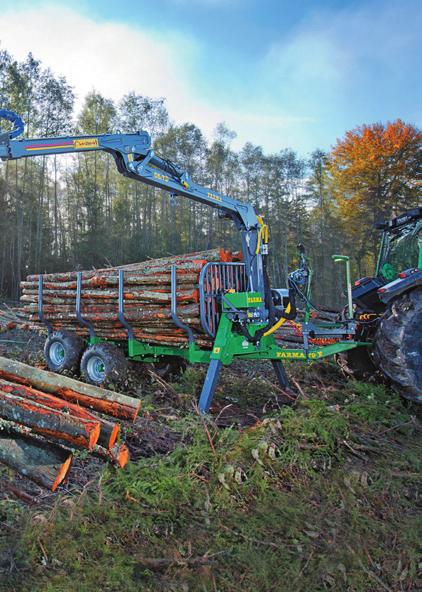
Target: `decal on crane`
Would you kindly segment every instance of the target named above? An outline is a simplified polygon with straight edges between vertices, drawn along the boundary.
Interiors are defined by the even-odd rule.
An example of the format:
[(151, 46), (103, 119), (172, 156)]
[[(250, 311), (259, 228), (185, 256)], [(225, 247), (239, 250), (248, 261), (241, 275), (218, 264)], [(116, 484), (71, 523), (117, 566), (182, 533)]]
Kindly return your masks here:
[(29, 145), (26, 148), (27, 151), (33, 151), (49, 149), (67, 149), (71, 148), (76, 149), (90, 149), (99, 147), (98, 138), (85, 138), (83, 139), (75, 139), (71, 141), (64, 141), (57, 143), (53, 143), (45, 144), (47, 143)]

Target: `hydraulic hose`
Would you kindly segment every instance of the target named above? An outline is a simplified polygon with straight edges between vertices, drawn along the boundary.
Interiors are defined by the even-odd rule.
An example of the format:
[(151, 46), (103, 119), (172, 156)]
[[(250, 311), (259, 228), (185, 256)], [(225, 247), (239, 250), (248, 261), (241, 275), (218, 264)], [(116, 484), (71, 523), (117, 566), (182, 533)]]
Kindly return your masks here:
[[(275, 324), (262, 335), (266, 337), (272, 334), (276, 331), (288, 320), (287, 318), (282, 316), (279, 319)], [(286, 314), (289, 314), (291, 311), (291, 307), (292, 309), (290, 302), (289, 302), (285, 310)]]

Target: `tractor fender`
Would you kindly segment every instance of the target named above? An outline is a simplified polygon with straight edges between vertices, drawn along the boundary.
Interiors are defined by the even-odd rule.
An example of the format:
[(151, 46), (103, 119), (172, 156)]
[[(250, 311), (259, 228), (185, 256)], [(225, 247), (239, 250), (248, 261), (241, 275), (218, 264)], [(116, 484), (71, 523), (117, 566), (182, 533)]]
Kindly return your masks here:
[(418, 286), (422, 286), (422, 268), (410, 274), (403, 278), (399, 278), (385, 285), (378, 290), (379, 299), (385, 304), (387, 304), (394, 298)]

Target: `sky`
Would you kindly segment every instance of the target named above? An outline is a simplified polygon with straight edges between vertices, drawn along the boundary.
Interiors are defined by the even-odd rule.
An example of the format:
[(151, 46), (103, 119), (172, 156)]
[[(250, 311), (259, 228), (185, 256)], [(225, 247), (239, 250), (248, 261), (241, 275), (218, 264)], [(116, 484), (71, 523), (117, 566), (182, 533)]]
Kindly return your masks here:
[(222, 121), (237, 134), (233, 147), (238, 149), (248, 141), (263, 147), (266, 152), (277, 152), (289, 146), (304, 156), (317, 148), (327, 150), (348, 130), (364, 123), (400, 119), (422, 126), (422, 84), (420, 75), (422, 16), (422, 0), (134, 0), (127, 2), (112, 0), (32, 0), (0, 0), (0, 48), (8, 50), (16, 59), (23, 60), (30, 51), (57, 75), (65, 76), (74, 89), (79, 110), (86, 94), (94, 89), (116, 101), (129, 91), (153, 97), (165, 97), (170, 116), (175, 123), (193, 122), (211, 139), (216, 125)]

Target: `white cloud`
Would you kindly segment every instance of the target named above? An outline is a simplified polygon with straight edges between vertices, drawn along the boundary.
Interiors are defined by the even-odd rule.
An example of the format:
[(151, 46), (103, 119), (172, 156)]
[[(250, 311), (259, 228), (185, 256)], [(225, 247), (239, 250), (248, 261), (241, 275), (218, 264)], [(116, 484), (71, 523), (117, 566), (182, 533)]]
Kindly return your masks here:
[[(178, 123), (188, 121), (196, 123), (209, 137), (217, 123), (223, 121), (237, 132), (236, 148), (249, 140), (273, 152), (290, 146), (304, 153), (318, 146), (328, 148), (344, 131), (364, 122), (382, 119), (409, 116), (402, 108), (406, 86), (413, 77), (408, 74), (419, 28), (416, 15), (408, 11), (410, 0), (401, 4), (395, 2), (381, 11), (378, 0), (373, 0), (358, 11), (349, 8), (330, 13), (319, 10), (313, 14), (305, 13), (303, 23), (267, 48), (262, 47), (263, 59), (248, 62), (248, 70), (224, 72), (213, 93), (211, 85), (198, 84), (215, 74), (212, 51), (207, 52), (199, 37), (195, 38), (168, 29), (165, 34), (152, 31), (139, 20), (133, 24), (99, 21), (70, 9), (49, 5), (0, 12), (0, 38), (2, 46), (20, 60), (30, 51), (57, 74), (65, 76), (74, 87), (80, 101), (93, 88), (115, 101), (131, 90), (154, 97), (165, 97), (171, 117)], [(226, 5), (239, 0), (167, 0), (209, 6)], [(375, 82), (369, 73), (375, 70), (384, 74)], [(391, 87), (401, 85), (401, 94), (395, 94)], [(409, 101), (416, 94), (408, 92)], [(391, 103), (382, 111), (388, 99)]]
[(116, 101), (130, 89), (153, 96), (184, 95), (181, 63), (189, 64), (189, 59), (195, 52), (192, 42), (174, 34), (165, 40), (123, 24), (108, 22), (96, 22), (66, 8), (51, 7), (30, 10), (16, 11), (0, 15), (0, 37), (2, 45), (18, 59), (24, 59), (30, 51), (57, 74), (64, 75), (75, 88), (77, 95), (81, 100), (93, 87)]
[[(237, 147), (250, 140), (262, 144), (268, 149), (277, 150), (286, 145), (277, 132), (298, 121), (300, 117), (281, 116), (276, 110), (262, 111), (253, 107), (245, 108), (227, 105), (220, 109), (212, 101), (197, 94), (194, 73), (195, 67), (202, 56), (202, 48), (194, 39), (167, 31), (165, 35), (144, 30), (139, 22), (136, 27), (112, 22), (97, 22), (72, 10), (60, 7), (46, 6), (35, 9), (15, 10), (0, 14), (0, 44), (19, 60), (23, 60), (30, 51), (56, 74), (65, 76), (74, 87), (80, 105), (84, 96), (94, 88), (109, 98), (117, 100), (130, 90), (153, 97), (165, 97), (172, 118), (177, 122), (190, 121), (198, 125), (209, 137), (218, 122), (224, 121), (239, 134), (236, 143)], [(222, 0), (202, 0), (206, 2), (216, 2)]]
[(372, 0), (359, 8), (350, 6), (336, 11), (319, 9), (306, 15), (301, 25), (270, 47), (261, 63), (260, 77), (256, 85), (262, 88), (271, 80), (271, 92), (263, 92), (261, 104), (270, 99), (273, 106), (277, 101), (292, 117), (308, 114), (308, 125), (293, 125), (288, 127), (285, 139), (294, 146), (320, 146), (327, 149), (327, 141), (331, 144), (347, 130), (363, 123), (402, 117), (418, 122), (419, 106), (414, 70), (420, 45), (421, 16), (420, 3), (416, 0), (386, 3), (381, 0)]

